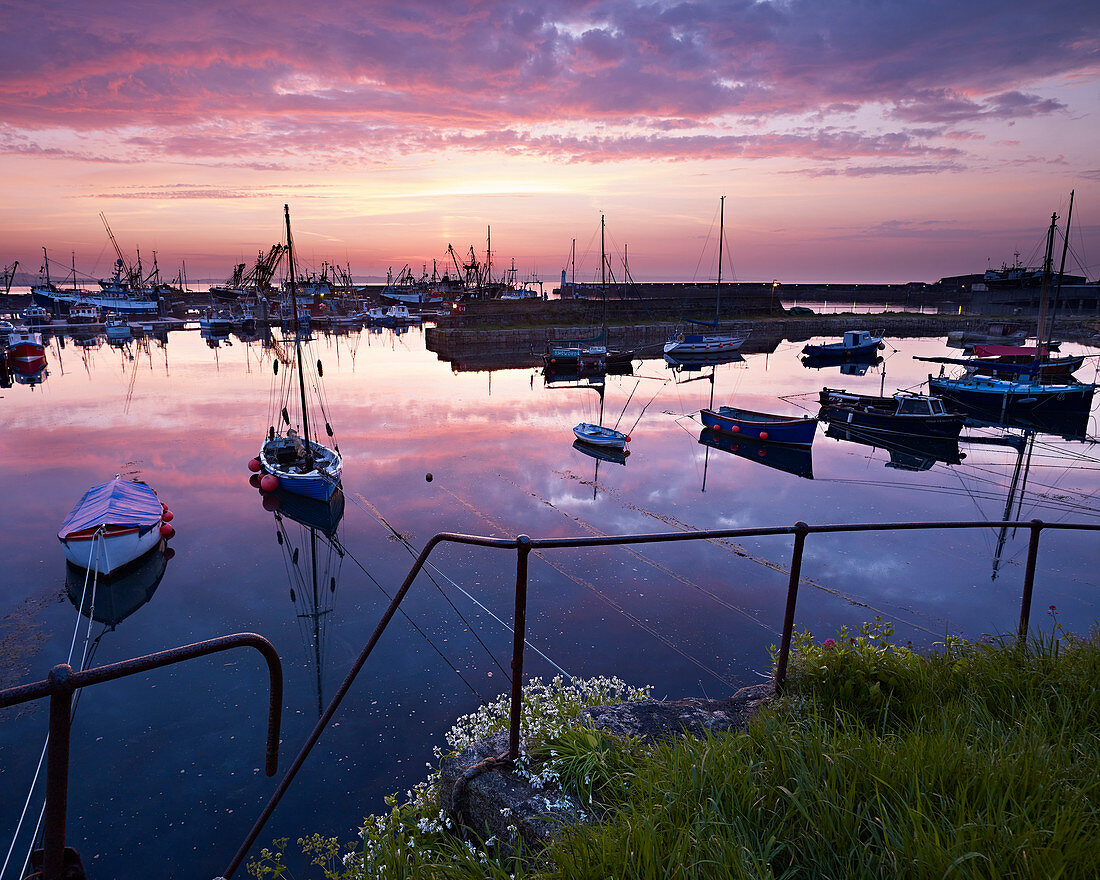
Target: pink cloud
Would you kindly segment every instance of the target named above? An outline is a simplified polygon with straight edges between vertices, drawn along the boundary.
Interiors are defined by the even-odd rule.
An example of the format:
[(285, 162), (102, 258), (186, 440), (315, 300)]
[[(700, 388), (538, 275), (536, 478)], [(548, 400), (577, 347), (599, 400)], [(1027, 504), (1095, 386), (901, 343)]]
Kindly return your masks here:
[[(116, 2), (80, 7), (49, 0), (18, 5), (3, 34), (6, 50), (0, 61), (0, 118), (24, 132), (60, 126), (89, 131), (139, 125), (165, 150), (186, 143), (188, 129), (202, 123), (207, 155), (238, 156), (239, 141), (216, 134), (221, 123), (316, 136), (320, 130), (381, 130), (380, 141), (396, 144), (407, 127), (422, 124), (444, 134), (585, 121), (596, 123), (635, 117), (661, 127), (665, 119), (700, 126), (733, 116), (768, 120), (818, 111), (852, 113), (869, 102), (885, 103), (906, 121), (952, 123), (986, 117), (1013, 119), (1057, 112), (1065, 105), (1033, 91), (1036, 80), (1097, 70), (1098, 27), (1085, 4), (1059, 3), (1040, 9), (1026, 3), (914, 4), (874, 8), (856, 2), (776, 4), (719, 0), (662, 5), (612, 0), (584, 3), (387, 3), (327, 2), (304, 8), (297, 4), (201, 0), (183, 5)], [(598, 142), (586, 152), (594, 158), (605, 154)], [(199, 153), (192, 141), (183, 152)]]

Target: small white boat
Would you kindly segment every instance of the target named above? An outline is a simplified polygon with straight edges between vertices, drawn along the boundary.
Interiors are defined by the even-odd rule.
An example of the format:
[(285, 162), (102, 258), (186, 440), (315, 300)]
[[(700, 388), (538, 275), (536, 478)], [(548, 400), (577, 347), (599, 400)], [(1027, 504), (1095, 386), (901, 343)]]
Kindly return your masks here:
[(81, 568), (92, 569), (107, 575), (148, 552), (164, 537), (170, 537), (174, 529), (166, 523), (171, 516), (152, 488), (143, 483), (117, 477), (109, 482), (90, 488), (73, 508), (57, 532), (67, 559)]
[(595, 446), (621, 449), (625, 449), (626, 444), (631, 439), (628, 435), (614, 429), (588, 423), (582, 423), (575, 426), (573, 430), (577, 439), (585, 443)]
[(99, 308), (94, 304), (82, 302), (72, 304), (69, 310), (67, 320), (69, 324), (90, 323), (98, 323), (100, 320)]
[(125, 341), (132, 338), (132, 332), (130, 326), (126, 321), (119, 319), (110, 319), (105, 322), (105, 331), (108, 341)]

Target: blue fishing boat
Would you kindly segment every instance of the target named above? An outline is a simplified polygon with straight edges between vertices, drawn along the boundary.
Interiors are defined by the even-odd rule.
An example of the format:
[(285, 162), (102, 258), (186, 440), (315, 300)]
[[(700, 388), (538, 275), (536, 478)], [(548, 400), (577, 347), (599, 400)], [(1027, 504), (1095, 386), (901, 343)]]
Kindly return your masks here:
[(802, 350), (802, 354), (814, 357), (825, 357), (841, 359), (872, 356), (883, 347), (883, 331), (878, 330), (871, 332), (864, 330), (849, 330), (844, 333), (841, 341), (821, 344), (808, 344)]
[(1021, 416), (1030, 416), (1054, 418), (1087, 414), (1091, 408), (1095, 388), (1095, 384), (1072, 381), (1056, 382), (1036, 381), (1030, 378), (1008, 379), (974, 373), (969, 373), (958, 378), (929, 376), (929, 386), (932, 393), (942, 398), (961, 410), (979, 417), (1003, 420)]
[(778, 444), (805, 446), (811, 445), (816, 434), (817, 418), (808, 416), (787, 416), (753, 411), (731, 406), (721, 406), (718, 410), (704, 409), (699, 413), (705, 428)]

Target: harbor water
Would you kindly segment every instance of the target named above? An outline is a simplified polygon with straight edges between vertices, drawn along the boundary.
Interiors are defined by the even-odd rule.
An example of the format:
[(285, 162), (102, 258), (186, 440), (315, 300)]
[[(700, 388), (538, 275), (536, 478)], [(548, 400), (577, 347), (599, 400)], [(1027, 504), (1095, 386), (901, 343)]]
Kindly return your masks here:
[[(887, 340), (882, 362), (863, 371), (803, 367), (800, 341), (713, 368), (677, 369), (656, 357), (635, 361), (632, 375), (550, 383), (537, 368), (460, 372), (425, 349), (421, 328), (313, 335), (310, 356), (323, 362), (326, 413), (344, 459), (344, 509), (328, 521), (264, 497), (249, 484), (248, 466), (269, 427), (277, 347), (236, 337), (209, 339), (190, 329), (120, 343), (47, 336), (47, 376), (0, 390), (4, 578), (0, 601), (0, 687), (43, 680), (55, 664), (97, 666), (232, 633), (255, 632), (273, 641), (286, 672), (280, 773), (290, 764), (426, 541), (442, 531), (495, 536), (578, 536), (835, 523), (1008, 519), (1100, 522), (1100, 449), (1091, 441), (988, 427), (965, 427), (958, 457), (944, 461), (918, 448), (888, 450), (817, 432), (809, 461), (763, 446), (721, 447), (701, 441), (700, 408), (725, 404), (778, 414), (816, 414), (823, 386), (873, 394), (919, 388), (932, 366), (913, 357), (955, 354), (941, 338)], [(240, 649), (85, 689), (76, 703), (71, 751), (67, 842), (79, 850), (89, 876), (215, 877), (226, 867), (279, 781), (263, 775), (268, 675), (259, 653)], [(722, 696), (769, 676), (786, 597), (791, 538), (782, 536), (535, 553), (529, 563), (527, 677), (616, 675), (661, 697)], [(453, 720), (508, 691), (516, 554), (446, 544), (435, 552), (259, 840), (320, 833), (352, 841), (362, 818), (424, 778)], [(895, 638), (927, 648), (951, 633), (974, 639), (1013, 633), (1018, 618), (1029, 534), (989, 528), (970, 531), (866, 532), (809, 537), (796, 624), (824, 637), (879, 616), (897, 625)], [(65, 564), (56, 529), (85, 490), (118, 474), (147, 481), (175, 514), (169, 549), (114, 596), (104, 583), (78, 613), (89, 582)], [(0, 710), (0, 824), (10, 877), (18, 877), (42, 803), (43, 779), (32, 790), (47, 730), (47, 704)], [(1051, 531), (1042, 535), (1032, 616), (1035, 629), (1086, 631), (1097, 619), (1098, 578), (1093, 534)], [(574, 446), (572, 427), (595, 421), (631, 434), (626, 463), (595, 457)], [(1078, 378), (1094, 381), (1098, 350), (1065, 344), (1062, 353), (1089, 354)], [(1086, 434), (1098, 434), (1094, 409)]]

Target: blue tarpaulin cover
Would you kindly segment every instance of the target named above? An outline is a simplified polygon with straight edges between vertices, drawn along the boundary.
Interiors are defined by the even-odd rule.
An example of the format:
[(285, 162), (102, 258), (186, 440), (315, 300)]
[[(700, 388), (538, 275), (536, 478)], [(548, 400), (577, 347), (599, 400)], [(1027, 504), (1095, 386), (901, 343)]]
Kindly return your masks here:
[(134, 527), (145, 530), (157, 524), (162, 516), (162, 505), (153, 489), (145, 484), (117, 478), (109, 482), (89, 489), (74, 507), (58, 531), (58, 537), (64, 541), (69, 534), (102, 525), (112, 525)]

